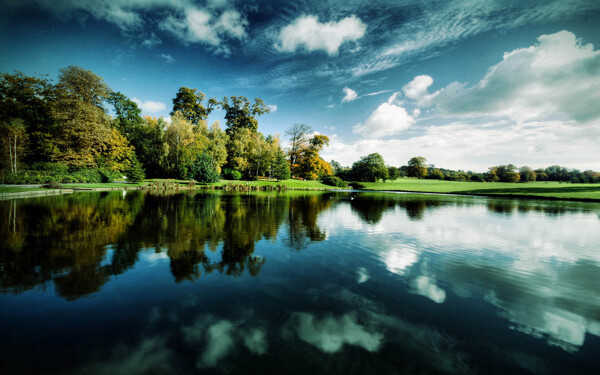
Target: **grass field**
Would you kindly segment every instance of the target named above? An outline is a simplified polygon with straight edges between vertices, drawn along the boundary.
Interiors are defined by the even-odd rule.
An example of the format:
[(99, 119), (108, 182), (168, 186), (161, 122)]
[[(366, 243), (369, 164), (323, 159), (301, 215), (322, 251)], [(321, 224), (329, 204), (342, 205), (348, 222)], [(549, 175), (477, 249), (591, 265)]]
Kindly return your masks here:
[(290, 188), (297, 189), (336, 189), (336, 188), (322, 183), (318, 181), (305, 181), (290, 179), (281, 181), (269, 180), (270, 181), (262, 180), (253, 181), (233, 180), (222, 180), (216, 183), (210, 185), (221, 186), (228, 184), (246, 184), (258, 186), (271, 186), (284, 185)]
[[(552, 182), (506, 183), (492, 183), (444, 181), (440, 180), (422, 180), (410, 178), (401, 178), (394, 181), (382, 183), (364, 183), (366, 190), (395, 191), (438, 193), (495, 196), (534, 197), (571, 200), (589, 200), (600, 201), (600, 184), (579, 184)], [(235, 180), (223, 180), (209, 185), (220, 186), (227, 184), (239, 184), (261, 186), (271, 186), (284, 185), (293, 189), (337, 189), (317, 181), (303, 181), (290, 179), (282, 181), (266, 180), (251, 181)], [(140, 184), (121, 183), (83, 184), (63, 184), (64, 188), (84, 187), (89, 188), (125, 188), (146, 185), (153, 181), (162, 181), (158, 179), (146, 181)], [(13, 186), (0, 186), (0, 193), (15, 193), (28, 191), (47, 190), (43, 188), (37, 188)], [(161, 180), (175, 182), (186, 186), (189, 181), (181, 180)]]
[(410, 178), (401, 178), (391, 182), (379, 183), (364, 183), (368, 190), (406, 191), (438, 193), (468, 194), (498, 196), (537, 197), (563, 199), (592, 200), (600, 200), (600, 184), (582, 184), (551, 182), (505, 183), (497, 182), (493, 183), (445, 181), (439, 180), (422, 180)]

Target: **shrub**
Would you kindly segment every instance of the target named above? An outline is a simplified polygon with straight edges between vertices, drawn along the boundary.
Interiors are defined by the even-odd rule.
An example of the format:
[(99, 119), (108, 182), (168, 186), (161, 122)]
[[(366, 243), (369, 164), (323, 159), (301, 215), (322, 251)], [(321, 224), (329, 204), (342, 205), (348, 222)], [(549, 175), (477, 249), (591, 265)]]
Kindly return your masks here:
[(322, 183), (328, 185), (338, 187), (346, 187), (349, 185), (340, 178), (336, 176), (325, 176), (322, 181)]
[(242, 173), (236, 170), (231, 169), (229, 168), (225, 168), (223, 171), (223, 176), (225, 179), (232, 180), (240, 180), (242, 177)]
[(478, 174), (473, 174), (472, 176), (471, 174), (470, 180), (476, 182), (484, 182), (484, 180), (482, 176)]
[(63, 187), (59, 182), (55, 181), (50, 181), (44, 185), (45, 188), (58, 189), (64, 188)]

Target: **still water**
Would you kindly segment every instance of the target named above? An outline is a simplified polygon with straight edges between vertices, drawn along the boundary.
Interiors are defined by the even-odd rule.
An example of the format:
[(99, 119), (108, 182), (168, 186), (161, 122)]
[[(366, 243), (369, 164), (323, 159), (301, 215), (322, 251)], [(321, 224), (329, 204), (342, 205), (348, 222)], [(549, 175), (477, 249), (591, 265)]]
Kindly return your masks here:
[(191, 374), (195, 373), (372, 374), (458, 373), (463, 374), (597, 374), (600, 364), (600, 204), (381, 193), (303, 192), (249, 194), (189, 193), (165, 195), (113, 192), (0, 201), (0, 374)]

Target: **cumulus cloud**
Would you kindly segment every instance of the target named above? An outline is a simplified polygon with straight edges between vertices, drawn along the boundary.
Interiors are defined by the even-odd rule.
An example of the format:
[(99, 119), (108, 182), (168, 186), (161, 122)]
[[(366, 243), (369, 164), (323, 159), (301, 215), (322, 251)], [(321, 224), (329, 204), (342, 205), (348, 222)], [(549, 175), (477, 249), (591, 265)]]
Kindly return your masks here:
[(231, 9), (225, 11), (218, 16), (210, 10), (189, 6), (177, 15), (171, 14), (159, 24), (159, 28), (169, 33), (185, 43), (203, 43), (215, 47), (216, 51), (226, 55), (230, 52), (228, 47), (222, 45), (223, 38), (243, 39), (246, 35), (247, 20), (238, 11)]
[(442, 113), (450, 115), (485, 116), (485, 115), (504, 116), (520, 121), (542, 119), (554, 115), (565, 115), (579, 122), (586, 122), (600, 118), (600, 67), (600, 52), (590, 44), (583, 44), (569, 31), (561, 31), (554, 34), (540, 36), (535, 45), (505, 53), (502, 61), (489, 69), (488, 73), (475, 85), (471, 87), (455, 82), (440, 90), (438, 97), (433, 101)]
[[(184, 0), (100, 0), (90, 1), (68, 0), (55, 1), (51, 0), (24, 0), (22, 5), (31, 3), (54, 13), (59, 17), (74, 17), (83, 20), (90, 15), (95, 18), (115, 25), (125, 33), (138, 32), (150, 23), (145, 16), (150, 10), (157, 11), (161, 18), (159, 22), (159, 28), (185, 43), (202, 43), (212, 47), (217, 53), (226, 54), (230, 52), (228, 47), (222, 42), (226, 39), (243, 39), (246, 35), (247, 22), (246, 18), (226, 1), (217, 0), (209, 1), (205, 7), (196, 6), (192, 1)], [(142, 40), (142, 46), (150, 48), (163, 42), (153, 32), (150, 37)]]
[(360, 123), (353, 127), (353, 133), (362, 135), (367, 138), (380, 138), (398, 134), (412, 126), (416, 121), (414, 116), (408, 113), (406, 109), (402, 106), (402, 102), (398, 100), (399, 93), (394, 93), (386, 103), (382, 103), (367, 119), (364, 124)]
[(272, 113), (276, 112), (278, 110), (278, 106), (274, 104), (270, 104), (272, 105), (267, 105), (267, 107), (270, 111)]
[(338, 54), (340, 48), (343, 43), (356, 41), (360, 39), (364, 36), (367, 27), (358, 17), (354, 16), (347, 17), (337, 22), (333, 21), (324, 23), (319, 22), (318, 16), (309, 15), (305, 15), (298, 18), (293, 22), (282, 29), (279, 34), (278, 41), (275, 46), (279, 51), (286, 52), (294, 52), (299, 49), (303, 48), (310, 52), (318, 50), (323, 50), (330, 55), (334, 55)]
[(357, 322), (356, 314), (347, 314), (337, 318), (329, 316), (320, 319), (309, 313), (295, 313), (292, 318), (295, 322), (296, 333), (300, 339), (316, 347), (326, 353), (336, 353), (346, 344), (361, 347), (370, 352), (377, 352), (382, 343), (383, 334), (376, 332), (371, 332), (365, 327)]
[(149, 101), (143, 101), (139, 99), (135, 98), (131, 99), (141, 108), (143, 112), (148, 113), (157, 113), (166, 110), (166, 106), (165, 104), (161, 102)]
[(346, 86), (343, 90), (343, 91), (345, 95), (342, 100), (341, 102), (348, 102), (356, 100), (358, 97), (357, 92), (347, 87)]
[(515, 124), (505, 120), (493, 122), (484, 121), (472, 123), (464, 122), (454, 122), (444, 125), (426, 126), (421, 134), (404, 139), (363, 139), (353, 142), (346, 142), (337, 135), (330, 136), (330, 145), (320, 153), (327, 160), (335, 160), (344, 165), (351, 165), (356, 159), (356, 155), (366, 155), (376, 152), (380, 153), (389, 165), (405, 165), (413, 155), (422, 155), (427, 157), (428, 162), (445, 168), (470, 170), (484, 172), (491, 166), (511, 162), (516, 165), (528, 165), (535, 168), (557, 164), (571, 168), (597, 170), (596, 155), (600, 154), (600, 122), (596, 122), (596, 126), (577, 126), (576, 122), (549, 121)]
[(369, 280), (370, 279), (370, 275), (367, 269), (363, 267), (359, 267), (357, 271), (357, 283), (363, 283)]

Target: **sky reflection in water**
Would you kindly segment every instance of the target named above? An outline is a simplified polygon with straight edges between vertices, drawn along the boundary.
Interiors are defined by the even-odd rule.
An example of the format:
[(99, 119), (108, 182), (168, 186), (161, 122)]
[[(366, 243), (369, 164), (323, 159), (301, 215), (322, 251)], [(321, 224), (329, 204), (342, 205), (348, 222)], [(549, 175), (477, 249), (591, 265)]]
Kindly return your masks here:
[(0, 334), (3, 357), (0, 366), (11, 373), (105, 373), (116, 374), (220, 372), (352, 373), (586, 373), (600, 364), (595, 355), (600, 348), (600, 253), (596, 252), (600, 237), (600, 204), (546, 202), (398, 194), (295, 192), (284, 194), (229, 195), (217, 193), (150, 195), (138, 193), (84, 194), (0, 202), (1, 246)]

